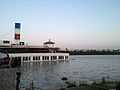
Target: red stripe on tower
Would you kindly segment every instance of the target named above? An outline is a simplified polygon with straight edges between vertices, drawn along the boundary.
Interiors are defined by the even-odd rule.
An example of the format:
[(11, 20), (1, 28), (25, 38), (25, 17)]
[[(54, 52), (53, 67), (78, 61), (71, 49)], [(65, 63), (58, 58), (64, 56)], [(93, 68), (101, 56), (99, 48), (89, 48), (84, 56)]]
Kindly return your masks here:
[(20, 40), (20, 34), (15, 34), (15, 40)]
[(15, 40), (20, 40), (20, 32), (21, 24), (19, 23), (15, 23), (15, 38), (14, 36)]

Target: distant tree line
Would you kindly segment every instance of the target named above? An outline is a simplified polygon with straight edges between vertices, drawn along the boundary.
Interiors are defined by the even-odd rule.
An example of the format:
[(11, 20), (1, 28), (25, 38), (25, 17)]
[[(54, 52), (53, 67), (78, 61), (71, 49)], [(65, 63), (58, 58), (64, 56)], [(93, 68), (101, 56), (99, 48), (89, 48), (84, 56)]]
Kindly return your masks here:
[(120, 49), (114, 50), (80, 50), (76, 49), (78, 50), (71, 50), (67, 51), (71, 54), (69, 55), (120, 55)]

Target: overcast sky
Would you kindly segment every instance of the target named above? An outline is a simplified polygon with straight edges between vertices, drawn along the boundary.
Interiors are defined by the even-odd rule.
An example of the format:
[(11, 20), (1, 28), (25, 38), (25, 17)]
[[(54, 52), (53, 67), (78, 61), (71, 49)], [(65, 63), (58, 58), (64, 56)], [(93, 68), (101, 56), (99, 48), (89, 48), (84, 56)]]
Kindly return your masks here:
[(6, 39), (13, 40), (14, 34), (14, 23), (16, 22), (20, 22), (22, 26), (21, 29), (21, 40), (26, 41), (31, 44), (35, 44), (40, 45), (45, 41), (49, 39), (51, 39), (56, 42), (57, 46), (71, 48), (93, 49), (93, 48), (97, 49), (106, 48), (116, 48), (114, 49), (120, 48), (120, 0), (0, 0), (0, 39)]

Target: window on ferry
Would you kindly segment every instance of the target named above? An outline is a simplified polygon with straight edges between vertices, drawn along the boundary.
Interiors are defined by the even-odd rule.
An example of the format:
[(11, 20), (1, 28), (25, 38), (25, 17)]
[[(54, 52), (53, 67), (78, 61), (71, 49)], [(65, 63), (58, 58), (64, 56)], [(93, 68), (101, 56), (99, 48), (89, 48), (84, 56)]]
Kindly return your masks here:
[(21, 60), (21, 57), (17, 57), (17, 60)]
[(51, 56), (51, 60), (53, 60), (53, 56)]
[(36, 56), (36, 60), (39, 60), (39, 56)]
[(42, 56), (42, 60), (45, 60), (45, 58), (46, 57)]
[(45, 56), (45, 60), (49, 60), (49, 56)]
[(26, 57), (26, 60), (28, 60), (28, 57)]
[(35, 58), (37, 57), (33, 56), (33, 60), (35, 60)]
[(25, 57), (23, 57), (23, 61), (25, 61)]
[(32, 57), (28, 57), (28, 60), (32, 59), (30, 58)]
[(45, 59), (46, 61), (46, 57), (45, 55)]
[(59, 59), (64, 59), (64, 56), (59, 56)]
[(39, 60), (39, 56), (37, 56), (37, 60)]
[(11, 42), (9, 41), (4, 40), (3, 43), (5, 44), (9, 44)]
[(56, 60), (57, 58), (57, 56), (53, 56), (53, 60)]
[(25, 58), (26, 62), (28, 59), (26, 56)]
[(12, 57), (10, 57), (10, 60), (12, 60)]
[(65, 59), (68, 59), (68, 56), (65, 56)]
[(17, 57), (13, 58), (16, 60), (17, 60)]
[(40, 59), (40, 55), (38, 59), (39, 61)]
[(49, 60), (49, 56), (47, 56), (47, 60)]
[(35, 60), (38, 60), (38, 57), (36, 55)]
[(14, 57), (12, 57), (12, 60), (14, 60)]
[(23, 61), (27, 61), (28, 59), (28, 57), (23, 57)]

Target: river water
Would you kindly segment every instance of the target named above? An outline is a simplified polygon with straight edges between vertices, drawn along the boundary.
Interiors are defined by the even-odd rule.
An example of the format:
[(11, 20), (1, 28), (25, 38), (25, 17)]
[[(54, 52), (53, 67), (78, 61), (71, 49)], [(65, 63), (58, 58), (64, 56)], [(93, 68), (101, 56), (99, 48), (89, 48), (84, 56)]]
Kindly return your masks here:
[(38, 90), (42, 90), (51, 89), (55, 88), (64, 87), (64, 83), (61, 79), (62, 77), (66, 77), (70, 80), (91, 81), (95, 81), (99, 80), (103, 77), (105, 77), (112, 80), (120, 80), (120, 56), (118, 55), (112, 56), (114, 55), (104, 55), (106, 56), (100, 55), (92, 55), (88, 56), (86, 55), (84, 56), (78, 55), (76, 56), (70, 56), (70, 61), (54, 62), (49, 62), (25, 63), (22, 64), (21, 68), (19, 68), (22, 74), (21, 76), (21, 80), (20, 85), (21, 89), (25, 87), (29, 87), (30, 83), (33, 82), (34, 82), (34, 86), (38, 88)]

